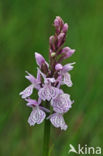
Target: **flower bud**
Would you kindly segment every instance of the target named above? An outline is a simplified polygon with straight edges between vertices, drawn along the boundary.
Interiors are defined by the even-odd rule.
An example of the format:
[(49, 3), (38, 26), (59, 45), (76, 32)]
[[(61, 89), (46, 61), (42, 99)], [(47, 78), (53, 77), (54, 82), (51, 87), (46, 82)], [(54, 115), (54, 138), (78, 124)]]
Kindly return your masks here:
[(58, 36), (58, 47), (62, 45), (64, 42), (65, 37), (65, 33), (60, 33)]
[(56, 64), (55, 69), (58, 70), (62, 70), (63, 66), (60, 64)]
[(50, 36), (49, 41), (50, 48), (54, 51), (55, 51), (55, 37), (54, 36)]
[(55, 37), (54, 36), (50, 36), (49, 41), (50, 44), (53, 44), (54, 43)]
[(61, 24), (62, 26), (64, 22), (63, 21), (61, 18), (62, 17), (56, 16), (56, 19), (54, 21), (54, 25), (56, 28), (61, 26)]
[(64, 59), (65, 59), (71, 56), (75, 51), (75, 49), (72, 49), (68, 47), (66, 47), (62, 49), (62, 53), (64, 54)]
[(54, 26), (56, 29), (56, 34), (59, 35), (63, 27), (64, 23), (62, 19), (61, 19), (58, 15), (54, 21)]
[(63, 27), (62, 31), (65, 33), (68, 31), (68, 24), (66, 22)]

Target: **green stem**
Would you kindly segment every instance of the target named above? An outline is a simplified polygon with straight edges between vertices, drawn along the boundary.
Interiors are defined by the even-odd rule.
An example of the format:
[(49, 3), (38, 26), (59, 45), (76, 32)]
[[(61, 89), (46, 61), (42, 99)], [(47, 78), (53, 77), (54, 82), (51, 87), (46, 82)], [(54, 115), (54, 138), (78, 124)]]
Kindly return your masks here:
[[(43, 156), (48, 156), (49, 154), (49, 150), (50, 136), (50, 124), (51, 126), (50, 120), (45, 119), (44, 123), (45, 121), (44, 126), (44, 134), (43, 147)], [(47, 113), (47, 118), (50, 114), (51, 113)], [(47, 107), (49, 108), (49, 103), (47, 103)]]

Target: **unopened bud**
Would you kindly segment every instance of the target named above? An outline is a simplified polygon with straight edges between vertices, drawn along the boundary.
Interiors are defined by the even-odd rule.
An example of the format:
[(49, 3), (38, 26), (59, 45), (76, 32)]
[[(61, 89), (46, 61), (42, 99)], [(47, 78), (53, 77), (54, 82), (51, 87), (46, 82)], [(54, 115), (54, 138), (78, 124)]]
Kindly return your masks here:
[(75, 49), (72, 49), (68, 47), (66, 47), (62, 49), (62, 53), (64, 54), (64, 59), (65, 59), (71, 56), (75, 51)]
[(68, 31), (68, 24), (66, 22), (63, 27), (62, 31), (65, 33)]
[(57, 35), (60, 34), (61, 31), (63, 27), (64, 23), (62, 19), (60, 18), (62, 17), (57, 16), (55, 20), (54, 21), (54, 26), (56, 29), (56, 33)]
[(54, 36), (50, 36), (49, 41), (50, 48), (53, 50), (55, 50), (55, 37)]
[(56, 15), (56, 19), (54, 21), (54, 25), (56, 28), (61, 26), (61, 24), (62, 26), (64, 22), (63, 21), (61, 17), (57, 16)]
[(62, 70), (63, 66), (62, 65), (58, 63), (57, 65), (56, 63), (55, 69), (58, 70)]
[(58, 47), (62, 45), (64, 43), (65, 33), (60, 33), (58, 36)]

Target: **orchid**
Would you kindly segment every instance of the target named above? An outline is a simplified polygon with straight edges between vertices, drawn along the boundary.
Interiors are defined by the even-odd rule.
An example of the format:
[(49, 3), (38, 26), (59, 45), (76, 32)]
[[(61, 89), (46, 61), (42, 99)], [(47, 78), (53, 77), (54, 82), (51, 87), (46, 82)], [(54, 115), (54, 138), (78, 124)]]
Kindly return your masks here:
[(41, 100), (39, 97), (38, 101), (28, 98), (29, 99), (25, 99), (27, 102), (27, 106), (32, 107), (32, 111), (28, 119), (28, 124), (29, 122), (30, 126), (33, 126), (37, 123), (38, 124), (42, 123), (46, 116), (45, 112), (44, 111), (44, 110), (48, 112), (50, 110), (48, 110), (43, 107), (39, 106), (41, 102)]
[[(36, 124), (40, 124), (45, 120), (49, 120), (52, 124), (53, 126), (57, 128), (61, 128), (61, 130), (66, 130), (68, 126), (67, 125), (64, 120), (64, 119), (63, 115), (69, 111), (74, 101), (72, 101), (69, 94), (65, 93), (64, 92), (61, 88), (62, 85), (66, 85), (71, 88), (72, 84), (70, 72), (73, 68), (73, 66), (75, 62), (63, 65), (63, 61), (68, 58), (72, 56), (73, 53), (74, 55), (75, 49), (71, 49), (70, 47), (64, 47), (65, 42), (68, 29), (68, 24), (64, 22), (61, 18), (62, 17), (57, 16), (55, 20), (54, 19), (55, 34), (49, 37), (49, 63), (47, 63), (47, 62), (43, 56), (37, 52), (35, 52), (34, 57), (35, 55), (36, 62), (38, 66), (37, 69), (37, 78), (36, 78), (31, 74), (29, 72), (25, 72), (28, 74), (24, 77), (29, 80), (30, 84), (27, 88), (20, 92), (21, 97), (27, 102), (27, 106), (32, 108), (32, 111), (28, 119), (28, 124), (29, 122), (30, 126), (34, 126)], [(31, 96), (36, 88), (38, 95), (38, 100), (31, 99)]]
[(73, 102), (72, 100), (71, 102), (70, 96), (71, 95), (67, 94), (62, 93), (57, 96), (59, 97), (55, 97), (57, 98), (51, 100), (51, 106), (53, 106), (53, 110), (56, 112), (60, 113), (64, 113), (68, 111), (70, 109)]
[(66, 124), (64, 120), (63, 115), (59, 113), (55, 113), (54, 115), (53, 113), (51, 117), (50, 115), (50, 120), (53, 125), (57, 128), (59, 128), (60, 126), (61, 130), (66, 130), (68, 126)]
[(33, 92), (33, 90), (34, 88), (38, 90), (40, 89), (40, 75), (38, 70), (37, 76), (37, 80), (33, 75), (29, 74), (31, 73), (25, 72), (29, 75), (25, 76), (31, 83), (31, 85), (30, 85), (25, 89), (21, 92), (20, 91), (20, 95), (23, 96), (21, 97), (25, 99), (26, 98), (30, 96)]

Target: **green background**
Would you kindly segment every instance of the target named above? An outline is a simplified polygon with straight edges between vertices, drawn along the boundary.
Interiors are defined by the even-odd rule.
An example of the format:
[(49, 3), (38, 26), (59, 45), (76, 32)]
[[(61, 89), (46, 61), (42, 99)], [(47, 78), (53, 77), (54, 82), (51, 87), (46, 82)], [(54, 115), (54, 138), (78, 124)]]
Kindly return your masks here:
[(30, 84), (24, 77), (26, 70), (35, 75), (36, 75), (36, 63), (34, 57), (34, 52), (36, 51), (41, 53), (48, 61), (48, 40), (50, 35), (54, 33), (54, 29), (52, 24), (54, 19), (57, 15), (61, 16), (65, 22), (69, 23), (69, 30), (66, 43), (65, 45), (70, 47), (76, 49), (76, 53), (69, 59), (65, 62), (76, 62), (74, 70), (71, 73), (73, 83), (73, 87), (71, 88), (64, 87), (65, 92), (71, 94), (71, 98), (75, 100), (72, 108), (65, 116), (66, 123), (68, 124), (68, 130), (64, 132), (52, 127), (51, 132), (51, 156), (68, 156), (69, 144), (73, 144), (76, 149), (78, 144), (92, 146), (99, 146), (103, 148), (103, 77), (103, 0), (57, 0), (53, 1), (45, 0), (0, 0), (0, 156), (42, 156), (43, 130), (43, 123), (34, 127), (30, 127), (27, 122), (28, 117), (31, 111), (31, 109), (27, 107), (24, 101), (20, 97), (18, 93)]

